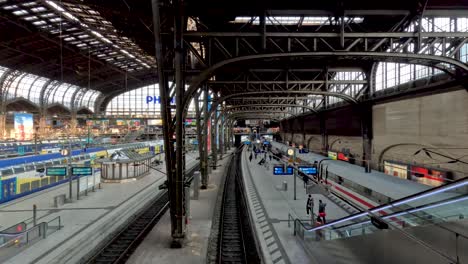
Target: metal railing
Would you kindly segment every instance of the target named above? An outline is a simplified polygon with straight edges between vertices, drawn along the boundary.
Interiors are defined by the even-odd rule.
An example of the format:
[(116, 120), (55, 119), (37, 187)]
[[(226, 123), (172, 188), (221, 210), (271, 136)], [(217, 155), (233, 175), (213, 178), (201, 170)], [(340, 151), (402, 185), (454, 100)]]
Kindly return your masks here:
[[(46, 222), (42, 222), (32, 227), (20, 232), (16, 232), (0, 233), (0, 263), (8, 259), (22, 251), (25, 248), (45, 238), (49, 235), (61, 229), (61, 218), (62, 217), (58, 216)], [(26, 226), (26, 222), (23, 222), (13, 226), (14, 227), (21, 225), (22, 226)], [(13, 230), (13, 228), (8, 228)]]
[[(318, 226), (308, 227), (299, 219), (294, 219), (294, 235), (298, 236), (306, 247), (318, 247), (321, 241), (327, 241), (372, 234), (379, 234), (380, 229), (387, 229), (394, 230), (401, 235), (399, 239), (408, 239), (425, 249), (419, 249), (425, 252), (428, 250), (439, 257), (457, 264), (460, 257), (458, 249), (460, 243), (467, 246), (468, 236), (453, 228), (451, 222), (465, 219), (468, 215), (468, 179), (463, 179), (452, 183), (425, 191), (373, 208), (368, 211), (355, 214)], [(440, 246), (434, 237), (451, 237), (450, 241), (455, 241), (455, 245), (445, 246)], [(416, 231), (429, 227), (428, 232)]]

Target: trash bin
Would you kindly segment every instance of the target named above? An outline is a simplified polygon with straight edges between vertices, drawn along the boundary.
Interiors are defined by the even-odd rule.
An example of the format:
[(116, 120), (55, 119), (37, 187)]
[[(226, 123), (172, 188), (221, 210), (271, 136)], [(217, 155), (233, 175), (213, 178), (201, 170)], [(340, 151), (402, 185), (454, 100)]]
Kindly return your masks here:
[(286, 181), (283, 181), (282, 189), (285, 191), (287, 191), (287, 188), (288, 186)]

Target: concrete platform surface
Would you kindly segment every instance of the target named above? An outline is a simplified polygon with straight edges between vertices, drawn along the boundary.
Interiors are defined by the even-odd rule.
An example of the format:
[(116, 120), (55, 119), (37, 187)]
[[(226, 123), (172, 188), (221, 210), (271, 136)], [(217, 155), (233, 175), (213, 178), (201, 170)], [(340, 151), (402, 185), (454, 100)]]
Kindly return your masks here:
[[(4, 205), (0, 207), (0, 224), (5, 226), (22, 221), (32, 216), (32, 204), (36, 204), (38, 208), (38, 222), (48, 221), (60, 215), (63, 228), (44, 239), (24, 248), (20, 253), (4, 262), (10, 264), (17, 263), (21, 264), (30, 263), (79, 263), (107, 237), (125, 223), (136, 213), (161, 192), (157, 187), (165, 181), (166, 177), (163, 173), (152, 170), (150, 174), (135, 181), (124, 183), (103, 183), (102, 188), (83, 197), (79, 200), (75, 200), (71, 203), (67, 203), (58, 208), (50, 208), (54, 196), (63, 193), (68, 194), (68, 184), (58, 186)], [(192, 152), (187, 155), (187, 169), (197, 165), (198, 152)], [(164, 173), (165, 169), (163, 164), (157, 167)]]
[[(254, 159), (250, 162), (248, 158), (249, 152), (244, 149), (242, 157), (242, 165), (244, 181), (248, 196), (250, 209), (255, 225), (258, 238), (262, 248), (265, 263), (312, 263), (312, 261), (304, 250), (301, 244), (293, 235), (292, 220), (290, 223), (292, 227), (288, 227), (288, 219), (294, 219), (298, 218), (307, 223), (311, 223), (312, 216), (306, 214), (306, 201), (308, 196), (306, 193), (303, 182), (300, 178), (296, 178), (296, 200), (294, 200), (294, 180), (293, 176), (281, 176), (273, 175), (273, 165), (275, 161), (270, 162), (268, 170), (265, 165), (258, 165), (260, 158)], [(347, 212), (332, 202), (326, 197), (320, 194), (312, 194), (315, 203), (314, 214), (318, 214), (318, 207), (319, 199), (326, 203), (327, 222), (347, 216)], [(288, 186), (287, 191), (279, 190), (284, 181)]]
[(164, 264), (197, 264), (206, 263), (208, 242), (211, 230), (213, 213), (219, 189), (224, 187), (220, 185), (222, 178), (230, 160), (227, 156), (235, 150), (233, 149), (217, 164), (222, 165), (210, 174), (208, 190), (200, 190), (199, 199), (190, 201), (190, 224), (189, 224), (184, 247), (180, 249), (172, 249), (169, 247), (172, 240), (171, 235), (170, 218), (169, 211), (164, 215), (132, 255), (126, 263), (133, 264), (149, 264), (153, 263)]

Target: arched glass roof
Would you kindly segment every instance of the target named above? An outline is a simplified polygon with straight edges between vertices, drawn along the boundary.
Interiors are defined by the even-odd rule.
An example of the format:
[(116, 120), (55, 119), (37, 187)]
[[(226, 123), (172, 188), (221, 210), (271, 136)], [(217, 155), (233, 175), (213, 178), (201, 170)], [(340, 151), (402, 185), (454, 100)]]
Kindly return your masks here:
[[(77, 108), (84, 107), (88, 108), (93, 112), (95, 107), (94, 105), (97, 98), (101, 93), (98, 91), (92, 90), (74, 85), (52, 80), (32, 74), (21, 72), (14, 73), (7, 68), (3, 67), (0, 67), (0, 80), (9, 77), (13, 78), (7, 88), (6, 100), (9, 100), (19, 98), (24, 98), (39, 106), (41, 102), (41, 91), (44, 95), (43, 101), (46, 105), (57, 104), (63, 105), (70, 110), (73, 106)], [(75, 94), (75, 102), (72, 101)], [(5, 76), (10, 74), (12, 76)]]

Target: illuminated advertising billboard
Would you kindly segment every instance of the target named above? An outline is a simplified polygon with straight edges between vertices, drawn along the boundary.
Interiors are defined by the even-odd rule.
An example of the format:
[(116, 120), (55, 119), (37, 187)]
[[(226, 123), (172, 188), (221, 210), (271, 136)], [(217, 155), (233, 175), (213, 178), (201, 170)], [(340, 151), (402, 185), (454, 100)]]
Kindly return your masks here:
[(390, 175), (404, 179), (408, 179), (408, 165), (402, 164), (398, 164), (393, 162), (385, 161), (384, 162), (384, 173)]
[(127, 120), (119, 119), (116, 120), (116, 125), (119, 126), (127, 126)]
[(337, 159), (340, 160), (349, 162), (349, 158), (343, 153), (339, 152), (337, 154)]
[(162, 119), (149, 119), (147, 120), (148, 124), (148, 125), (153, 126), (162, 126), (163, 122), (162, 123)]
[(33, 126), (33, 116), (32, 114), (22, 113), (16, 113), (15, 112), (14, 117), (15, 139), (19, 141), (30, 140), (33, 138), (34, 131)]
[(337, 160), (337, 153), (336, 152), (328, 151), (328, 157), (333, 160)]

